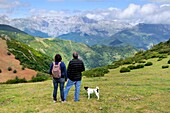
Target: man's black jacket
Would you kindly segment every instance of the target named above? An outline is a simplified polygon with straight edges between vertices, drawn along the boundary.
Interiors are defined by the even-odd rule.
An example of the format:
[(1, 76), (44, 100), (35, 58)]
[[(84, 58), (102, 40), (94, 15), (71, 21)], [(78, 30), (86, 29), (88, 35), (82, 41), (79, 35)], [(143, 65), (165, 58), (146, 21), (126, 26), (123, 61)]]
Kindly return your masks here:
[(78, 59), (72, 59), (69, 63), (67, 71), (67, 75), (70, 80), (75, 81), (80, 81), (82, 77), (82, 73), (80, 72), (85, 71), (84, 62), (83, 64), (82, 60)]

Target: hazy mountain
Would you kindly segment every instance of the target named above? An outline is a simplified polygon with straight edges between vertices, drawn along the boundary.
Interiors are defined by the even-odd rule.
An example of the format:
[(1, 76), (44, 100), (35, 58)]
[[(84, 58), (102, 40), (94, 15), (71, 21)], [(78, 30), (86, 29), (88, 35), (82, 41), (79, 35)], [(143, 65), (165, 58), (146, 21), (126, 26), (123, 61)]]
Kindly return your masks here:
[(121, 44), (121, 46), (123, 42), (123, 44), (127, 44), (131, 45), (140, 49), (148, 49), (152, 47), (152, 46), (161, 42), (164, 42), (170, 39), (170, 24), (139, 24), (130, 29), (123, 30), (117, 33), (112, 36), (111, 37), (113, 41), (110, 44), (110, 45), (115, 46), (115, 45), (119, 45), (119, 42), (118, 44), (114, 43), (117, 39), (122, 42)]
[(108, 45), (109, 41), (110, 43), (111, 38), (106, 36), (104, 37), (103, 37), (99, 35), (90, 35), (85, 33), (77, 32), (70, 32), (72, 33), (65, 34), (58, 37), (58, 38), (67, 40), (71, 40), (75, 42), (80, 42), (91, 46), (94, 45), (98, 44), (99, 45)]
[(25, 32), (34, 36), (45, 37), (56, 37), (64, 35), (68, 35), (71, 33), (79, 33), (80, 35), (80, 36), (76, 38), (81, 38), (82, 33), (83, 34), (86, 34), (90, 36), (100, 37), (105, 38), (103, 37), (108, 37), (123, 29), (127, 28), (131, 28), (133, 26), (130, 24), (121, 22), (110, 20), (96, 20), (92, 19), (82, 16), (77, 16), (63, 17), (59, 16), (53, 17), (40, 17), (24, 18), (12, 19), (2, 16), (4, 17), (0, 17), (0, 23), (7, 24), (17, 28)]
[(18, 29), (8, 25), (2, 24), (0, 24), (0, 30), (10, 31), (13, 32), (26, 34), (26, 33)]

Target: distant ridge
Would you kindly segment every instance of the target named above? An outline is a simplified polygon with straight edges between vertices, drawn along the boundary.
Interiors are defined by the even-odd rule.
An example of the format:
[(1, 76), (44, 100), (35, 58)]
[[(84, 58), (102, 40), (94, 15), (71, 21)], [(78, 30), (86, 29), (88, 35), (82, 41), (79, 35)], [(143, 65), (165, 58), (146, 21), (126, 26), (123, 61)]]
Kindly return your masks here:
[(18, 29), (8, 25), (2, 24), (0, 24), (0, 30), (3, 30), (13, 32), (25, 34), (28, 34)]
[(109, 44), (110, 45), (114, 46), (122, 44), (123, 42), (117, 39), (114, 40), (114, 41)]
[(141, 49), (147, 50), (151, 48), (153, 44), (154, 45), (157, 44), (161, 42), (164, 42), (170, 39), (170, 24), (147, 24), (141, 23), (129, 29), (125, 29), (120, 31), (116, 33), (112, 36), (111, 37), (112, 39), (110, 43), (113, 43), (116, 39), (120, 39), (119, 40), (124, 43), (120, 45), (123, 45), (125, 44), (130, 45), (136, 48)]

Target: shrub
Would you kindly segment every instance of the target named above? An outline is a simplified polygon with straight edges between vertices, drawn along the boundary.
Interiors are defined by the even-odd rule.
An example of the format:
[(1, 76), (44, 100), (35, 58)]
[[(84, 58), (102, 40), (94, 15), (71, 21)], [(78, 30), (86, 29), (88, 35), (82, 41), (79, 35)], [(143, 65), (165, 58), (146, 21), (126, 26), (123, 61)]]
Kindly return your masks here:
[(144, 65), (142, 64), (137, 64), (139, 65), (134, 66), (136, 65), (130, 65), (126, 68), (129, 68), (131, 70), (135, 69), (144, 68)]
[(136, 66), (136, 69), (143, 68), (144, 68), (144, 65), (142, 64), (140, 64)]
[(46, 76), (38, 76), (34, 77), (34, 75), (30, 81), (31, 82), (39, 82), (47, 80), (49, 78)]
[(163, 58), (161, 59), (166, 58), (167, 58), (167, 55), (159, 55), (159, 58)]
[(151, 58), (155, 58), (159, 57), (159, 54), (156, 52), (151, 53), (148, 57)]
[(169, 53), (170, 51), (170, 49), (168, 48), (164, 49), (163, 49), (158, 52), (161, 54)]
[(120, 73), (129, 72), (130, 72), (130, 69), (125, 67), (123, 67), (120, 69)]
[(13, 73), (17, 73), (17, 70), (14, 70)]
[(123, 63), (124, 64), (132, 64), (133, 62), (133, 60), (129, 58), (129, 59), (124, 60)]
[(146, 61), (142, 61), (142, 60), (137, 63), (146, 63)]
[(109, 65), (107, 66), (109, 70), (110, 69), (115, 69), (119, 67), (120, 66), (113, 64), (115, 65)]
[(169, 59), (168, 64), (170, 64), (170, 60)]
[(16, 58), (14, 59), (19, 60), (19, 57), (17, 56), (14, 57)]
[(18, 76), (16, 76), (15, 79), (6, 81), (5, 83), (8, 84), (13, 84), (22, 83), (26, 83), (27, 82), (25, 78), (21, 79), (18, 78)]
[(132, 69), (130, 70), (136, 69), (136, 66), (134, 65), (130, 65), (126, 68)]
[(11, 55), (11, 53), (9, 52), (7, 52), (7, 55)]
[(22, 70), (25, 70), (25, 67), (23, 65)]
[(150, 66), (154, 64), (152, 62), (148, 62), (144, 65), (146, 66)]
[(11, 71), (13, 69), (10, 67), (8, 67), (8, 71)]
[(105, 76), (103, 75), (109, 72), (108, 68), (104, 67), (97, 67), (99, 68), (94, 68), (90, 70), (88, 70), (84, 72), (83, 71), (83, 76), (90, 77), (100, 77)]
[(48, 80), (49, 76), (49, 74), (41, 73), (43, 72), (38, 72), (35, 78), (34, 75), (31, 80), (28, 82), (38, 82)]
[(162, 69), (167, 68), (169, 68), (169, 65), (164, 65), (163, 64)]
[(160, 61), (164, 58), (160, 58), (156, 61)]

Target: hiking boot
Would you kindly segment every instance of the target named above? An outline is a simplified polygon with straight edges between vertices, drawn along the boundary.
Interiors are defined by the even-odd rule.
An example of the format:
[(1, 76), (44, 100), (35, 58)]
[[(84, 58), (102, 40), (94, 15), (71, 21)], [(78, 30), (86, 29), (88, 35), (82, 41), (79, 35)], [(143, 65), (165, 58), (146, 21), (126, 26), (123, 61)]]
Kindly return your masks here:
[(52, 101), (55, 103), (58, 101), (54, 100)]
[(64, 101), (61, 101), (61, 103), (66, 103), (65, 99)]

